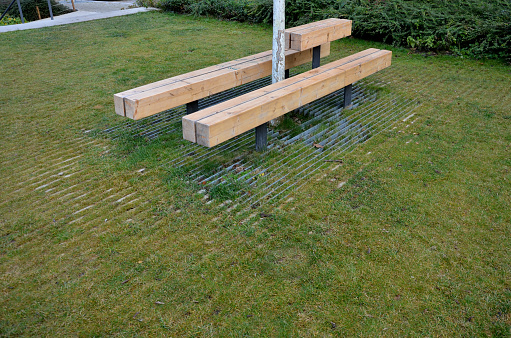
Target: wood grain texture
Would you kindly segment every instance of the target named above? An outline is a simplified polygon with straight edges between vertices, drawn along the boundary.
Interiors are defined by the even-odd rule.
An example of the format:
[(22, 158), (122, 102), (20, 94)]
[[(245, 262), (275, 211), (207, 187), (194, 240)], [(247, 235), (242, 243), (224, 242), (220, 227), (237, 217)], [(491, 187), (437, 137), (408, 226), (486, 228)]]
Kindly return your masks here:
[[(117, 114), (136, 120), (188, 103), (264, 77), (271, 75), (272, 71), (272, 50), (260, 53), (170, 78), (119, 93), (114, 95), (114, 103)], [(298, 51), (288, 50), (286, 54), (286, 70), (309, 62), (312, 58), (312, 50)], [(322, 45), (320, 56), (324, 57), (330, 55), (330, 43)]]
[(351, 35), (352, 25), (352, 20), (331, 18), (301, 26), (291, 28), (286, 30), (286, 48), (299, 51), (308, 49)]
[(385, 50), (369, 49), (277, 83), (208, 108), (193, 114), (183, 117), (183, 135), (185, 139), (189, 140), (208, 147), (212, 147), (299, 107), (331, 93), (387, 67), (391, 64), (391, 52)]

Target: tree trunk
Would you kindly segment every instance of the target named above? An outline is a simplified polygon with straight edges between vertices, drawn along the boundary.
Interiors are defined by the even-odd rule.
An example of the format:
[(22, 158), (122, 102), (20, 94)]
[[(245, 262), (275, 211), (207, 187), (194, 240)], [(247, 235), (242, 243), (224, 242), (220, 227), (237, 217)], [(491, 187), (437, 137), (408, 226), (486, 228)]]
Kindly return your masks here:
[[(285, 0), (273, 0), (273, 35), (272, 58), (272, 84), (281, 81), (285, 78)], [(283, 116), (272, 120), (269, 123), (273, 126), (278, 125), (283, 120)]]

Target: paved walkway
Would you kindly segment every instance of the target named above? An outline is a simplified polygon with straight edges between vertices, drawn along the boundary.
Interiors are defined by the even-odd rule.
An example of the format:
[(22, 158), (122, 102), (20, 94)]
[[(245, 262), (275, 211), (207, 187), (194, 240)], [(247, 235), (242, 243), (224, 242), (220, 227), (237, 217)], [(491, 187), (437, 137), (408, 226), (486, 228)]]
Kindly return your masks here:
[[(55, 16), (53, 21), (49, 18), (44, 19), (23, 24), (4, 26), (0, 26), (0, 33), (21, 30), (34, 29), (53, 26), (70, 24), (75, 23), (113, 17), (126, 15), (154, 10), (154, 8), (150, 8), (136, 7), (135, 0), (128, 0), (126, 1), (75, 1), (75, 7), (78, 11), (58, 16)], [(70, 8), (72, 8), (71, 0), (61, 0), (60, 3)]]

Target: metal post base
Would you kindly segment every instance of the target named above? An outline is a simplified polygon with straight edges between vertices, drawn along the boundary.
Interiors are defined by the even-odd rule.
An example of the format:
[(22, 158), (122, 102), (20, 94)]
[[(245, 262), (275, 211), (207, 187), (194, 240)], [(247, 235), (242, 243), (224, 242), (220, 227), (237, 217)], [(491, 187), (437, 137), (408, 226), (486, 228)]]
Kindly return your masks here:
[(344, 104), (343, 108), (351, 108), (352, 106), (352, 84), (349, 85), (345, 87), (344, 88)]
[(265, 123), (255, 128), (256, 147), (256, 151), (261, 152), (266, 150), (267, 148), (267, 139), (268, 123)]
[(317, 46), (313, 48), (312, 67), (312, 69), (318, 68), (320, 65), (321, 46)]
[(198, 100), (194, 101), (193, 101), (186, 104), (186, 111), (187, 115), (190, 114), (191, 114), (199, 110), (198, 105)]

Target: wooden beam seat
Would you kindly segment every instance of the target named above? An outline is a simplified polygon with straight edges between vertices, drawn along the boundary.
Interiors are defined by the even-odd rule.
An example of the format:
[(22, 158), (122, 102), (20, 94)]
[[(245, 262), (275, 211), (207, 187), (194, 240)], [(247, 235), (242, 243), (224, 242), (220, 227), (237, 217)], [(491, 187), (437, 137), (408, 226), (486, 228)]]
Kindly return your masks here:
[[(115, 110), (117, 114), (136, 120), (185, 104), (198, 100), (252, 81), (271, 75), (272, 69), (272, 50), (242, 58), (170, 78), (119, 93), (114, 95)], [(313, 58), (312, 49), (300, 51), (287, 50), (285, 64), (288, 69), (310, 62)], [(321, 57), (329, 56), (330, 52), (330, 43), (321, 45)]]
[(256, 127), (297, 108), (345, 87), (378, 71), (390, 66), (392, 53), (386, 50), (368, 49), (363, 51), (285, 80), (218, 104), (189, 115), (183, 117), (183, 138), (207, 147), (212, 147)]
[(337, 40), (351, 35), (352, 25), (352, 21), (350, 20), (334, 18), (331, 18), (288, 29), (286, 29), (285, 34), (286, 41), (285, 43), (286, 49), (301, 51), (313, 48), (317, 46)]

